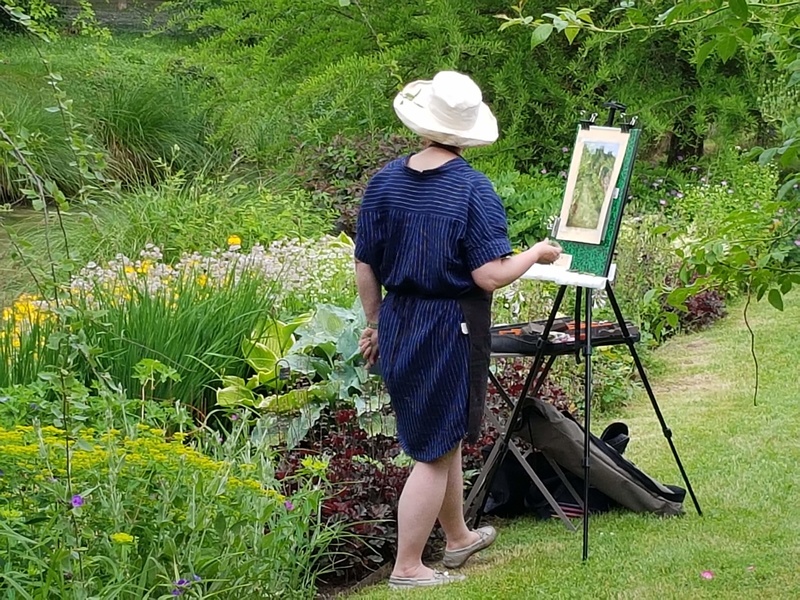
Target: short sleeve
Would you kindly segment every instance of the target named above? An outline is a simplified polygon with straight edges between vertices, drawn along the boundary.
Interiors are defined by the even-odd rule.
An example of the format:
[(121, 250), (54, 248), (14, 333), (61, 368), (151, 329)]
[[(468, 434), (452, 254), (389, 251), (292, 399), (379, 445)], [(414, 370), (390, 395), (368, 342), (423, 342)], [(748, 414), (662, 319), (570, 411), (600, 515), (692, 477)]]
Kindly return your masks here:
[(489, 262), (512, 253), (511, 245), (508, 239), (506, 214), (501, 200), (493, 188), (490, 181), (484, 175), (474, 185), (470, 200), (466, 235), (465, 241), (467, 265), (471, 272)]
[(363, 196), (356, 224), (356, 234), (354, 255), (357, 260), (370, 265), (376, 272), (381, 262), (383, 243), (381, 231), (381, 221), (379, 217), (378, 202), (376, 188), (372, 180), (368, 185)]

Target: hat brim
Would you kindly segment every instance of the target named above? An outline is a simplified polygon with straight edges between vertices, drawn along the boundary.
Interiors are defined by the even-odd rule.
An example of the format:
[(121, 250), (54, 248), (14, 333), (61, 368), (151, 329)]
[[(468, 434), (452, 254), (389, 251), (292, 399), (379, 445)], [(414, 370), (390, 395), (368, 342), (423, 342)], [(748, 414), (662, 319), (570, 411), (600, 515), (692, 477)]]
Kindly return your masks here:
[(422, 137), (438, 143), (464, 148), (490, 145), (498, 139), (498, 127), (496, 119), (491, 110), (485, 103), (481, 103), (476, 121), (473, 127), (467, 130), (457, 130), (447, 127), (435, 118), (429, 109), (429, 102), (431, 97), (432, 81), (420, 80), (408, 84), (394, 99), (393, 106), (396, 113), (405, 126)]

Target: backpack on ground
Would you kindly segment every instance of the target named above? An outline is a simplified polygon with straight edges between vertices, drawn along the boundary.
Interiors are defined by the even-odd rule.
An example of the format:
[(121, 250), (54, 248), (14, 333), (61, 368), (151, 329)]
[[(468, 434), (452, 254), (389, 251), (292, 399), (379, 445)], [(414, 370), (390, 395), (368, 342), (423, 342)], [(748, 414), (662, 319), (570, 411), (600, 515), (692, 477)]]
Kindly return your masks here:
[[(600, 437), (590, 435), (590, 453), (591, 459), (589, 509), (590, 513), (604, 512), (617, 508), (668, 516), (683, 514), (684, 489), (676, 486), (665, 486), (649, 476), (622, 456), (629, 441), (627, 425), (615, 422), (607, 428)], [(530, 443), (538, 450), (528, 455), (528, 462), (567, 516), (580, 516), (582, 511), (575, 497), (550, 464), (544, 454), (561, 467), (569, 486), (582, 497), (583, 486), (584, 428), (567, 412), (562, 413), (552, 405), (539, 399), (528, 398), (523, 409), (521, 422), (514, 435)], [(507, 455), (497, 472), (491, 486), (485, 509), (485, 513), (506, 516), (525, 513), (533, 513), (545, 518), (554, 514), (552, 508), (513, 456)]]

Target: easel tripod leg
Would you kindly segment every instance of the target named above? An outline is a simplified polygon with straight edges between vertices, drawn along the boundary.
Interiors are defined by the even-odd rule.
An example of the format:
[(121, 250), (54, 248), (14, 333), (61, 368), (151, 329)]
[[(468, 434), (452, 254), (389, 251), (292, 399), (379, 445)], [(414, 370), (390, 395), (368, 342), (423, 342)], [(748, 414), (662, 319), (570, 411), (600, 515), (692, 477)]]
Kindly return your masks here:
[(702, 511), (672, 438), (672, 431), (668, 426), (661, 411), (634, 344), (631, 338), (615, 296), (610, 285), (606, 286), (606, 292), (629, 349), (642, 382), (660, 425), (664, 436), (667, 440), (670, 448), (698, 515), (702, 516)]
[(585, 329), (584, 360), (585, 377), (584, 386), (585, 395), (584, 418), (584, 455), (583, 460), (584, 478), (583, 501), (583, 548), (582, 557), (584, 561), (588, 559), (589, 527), (589, 500), (590, 478), (590, 437), (591, 415), (592, 385), (592, 362), (591, 358), (592, 352), (591, 330), (592, 316), (592, 290), (588, 287), (585, 291), (585, 316), (584, 325)]

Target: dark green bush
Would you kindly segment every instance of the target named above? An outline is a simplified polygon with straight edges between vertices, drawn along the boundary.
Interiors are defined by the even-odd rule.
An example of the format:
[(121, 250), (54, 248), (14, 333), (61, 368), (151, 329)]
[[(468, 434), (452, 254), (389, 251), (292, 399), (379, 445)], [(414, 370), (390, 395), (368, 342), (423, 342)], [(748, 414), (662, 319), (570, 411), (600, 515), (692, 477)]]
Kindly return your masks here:
[(512, 246), (522, 248), (528, 247), (549, 236), (554, 217), (558, 216), (563, 198), (565, 181), (561, 176), (543, 175), (528, 175), (513, 171), (491, 177), (495, 187), (505, 206), (509, 225), (509, 236)]
[(344, 136), (340, 134), (325, 144), (307, 146), (299, 153), (296, 170), (298, 177), (305, 187), (317, 195), (321, 203), (331, 206), (338, 215), (336, 227), (352, 236), (355, 232), (355, 224), (359, 203), (370, 177), (391, 160), (408, 153), (421, 149), (420, 141), (408, 135), (404, 136), (393, 134), (367, 134)]

